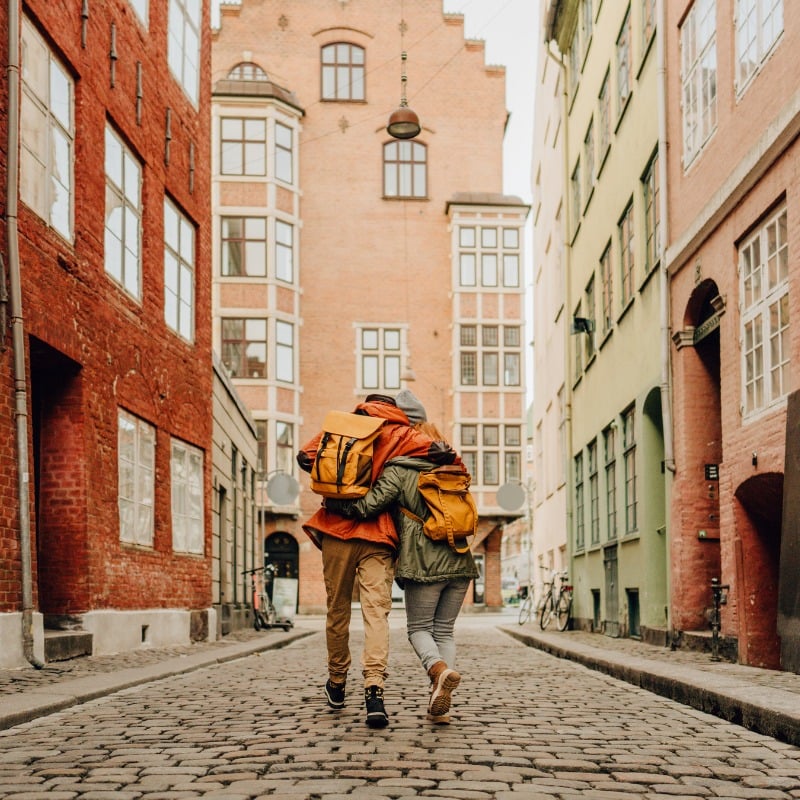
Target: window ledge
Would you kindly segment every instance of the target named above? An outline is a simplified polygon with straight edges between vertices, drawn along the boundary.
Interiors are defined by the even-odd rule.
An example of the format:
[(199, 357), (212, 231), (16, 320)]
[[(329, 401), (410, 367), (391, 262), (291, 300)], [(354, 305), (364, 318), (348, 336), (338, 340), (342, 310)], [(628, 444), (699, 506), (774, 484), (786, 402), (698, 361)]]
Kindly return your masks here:
[(427, 202), (431, 199), (427, 196), (421, 197), (408, 196), (392, 195), (382, 195), (382, 199), (388, 201), (410, 201)]
[(617, 319), (617, 324), (619, 324), (626, 315), (631, 307), (633, 306), (635, 300), (635, 296), (633, 296), (627, 301), (626, 305), (622, 309)]
[(624, 118), (628, 107), (630, 105), (633, 94), (633, 88), (631, 88), (628, 94), (623, 103), (622, 107), (619, 112), (613, 133), (617, 134)]
[(650, 281), (652, 278), (658, 271), (660, 265), (660, 261), (656, 261), (654, 265), (648, 269), (639, 287), (640, 293)]

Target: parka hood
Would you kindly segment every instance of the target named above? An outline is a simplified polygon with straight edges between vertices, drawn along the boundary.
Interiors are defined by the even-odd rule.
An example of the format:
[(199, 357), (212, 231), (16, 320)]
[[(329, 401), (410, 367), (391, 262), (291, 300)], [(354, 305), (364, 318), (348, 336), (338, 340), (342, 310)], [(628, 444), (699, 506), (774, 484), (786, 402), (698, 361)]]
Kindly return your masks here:
[(357, 405), (354, 413), (367, 415), (372, 417), (381, 418), (397, 424), (409, 425), (409, 420), (405, 413), (396, 406), (385, 402), (375, 401), (365, 401)]

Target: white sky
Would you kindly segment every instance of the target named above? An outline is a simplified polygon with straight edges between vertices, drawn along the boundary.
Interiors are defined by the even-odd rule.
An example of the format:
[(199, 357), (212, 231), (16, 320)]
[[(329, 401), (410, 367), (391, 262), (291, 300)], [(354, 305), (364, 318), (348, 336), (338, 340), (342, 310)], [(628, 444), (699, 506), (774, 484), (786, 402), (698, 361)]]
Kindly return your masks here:
[[(521, 197), (528, 204), (532, 199), (531, 168), (532, 159), (536, 65), (540, 37), (538, 0), (443, 0), (444, 12), (459, 12), (465, 15), (465, 37), (473, 39), (483, 39), (486, 44), (486, 64), (506, 65), (506, 106), (511, 114), (504, 141), (504, 193)], [(527, 221), (525, 233), (525, 259), (524, 272), (528, 280), (526, 291), (527, 321), (525, 334), (526, 342), (531, 343), (533, 339), (533, 224), (531, 211)], [(532, 347), (526, 347), (526, 400), (529, 405), (533, 402), (534, 375)]]
[(526, 202), (531, 202), (531, 162), (533, 135), (533, 114), (537, 50), (539, 39), (538, 0), (443, 0), (443, 11), (463, 13), (465, 17), (465, 37), (472, 39), (483, 39), (486, 44), (486, 64), (506, 66), (506, 104), (511, 116), (504, 141), (504, 193), (520, 196)]

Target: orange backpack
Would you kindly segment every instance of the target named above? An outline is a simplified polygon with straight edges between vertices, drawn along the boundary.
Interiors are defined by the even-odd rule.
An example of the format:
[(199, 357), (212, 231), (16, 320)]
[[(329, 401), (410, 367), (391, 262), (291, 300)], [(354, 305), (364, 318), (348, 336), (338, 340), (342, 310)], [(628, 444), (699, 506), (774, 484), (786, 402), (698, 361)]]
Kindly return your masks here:
[(466, 553), (469, 549), (467, 538), (474, 535), (477, 528), (478, 514), (475, 502), (469, 490), (471, 479), (469, 474), (463, 467), (451, 465), (439, 467), (430, 471), (419, 473), (418, 488), (431, 515), (424, 520), (406, 509), (401, 509), (406, 515), (422, 523), (425, 535), (434, 542), (447, 542), (456, 553)]
[(325, 417), (322, 436), (310, 474), (310, 487), (312, 491), (325, 497), (343, 499), (359, 499), (367, 493), (371, 485), (373, 462), (373, 444), (386, 420), (380, 418), (340, 411), (330, 411)]

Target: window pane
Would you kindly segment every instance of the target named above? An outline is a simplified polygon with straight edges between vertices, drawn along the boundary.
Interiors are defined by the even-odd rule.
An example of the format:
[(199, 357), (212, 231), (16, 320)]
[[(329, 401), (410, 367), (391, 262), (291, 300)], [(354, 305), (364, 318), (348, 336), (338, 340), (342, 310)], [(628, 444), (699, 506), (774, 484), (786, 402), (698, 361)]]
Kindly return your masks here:
[(498, 385), (499, 381), (498, 370), (498, 353), (483, 353), (483, 385)]
[(463, 286), (476, 286), (476, 259), (474, 254), (470, 253), (460, 253), (460, 284)]
[(503, 247), (514, 249), (519, 247), (519, 231), (515, 228), (503, 228)]
[(487, 286), (497, 286), (497, 256), (494, 254), (488, 254), (484, 253), (481, 258), (482, 278), (482, 285)]
[(516, 255), (504, 255), (503, 260), (503, 282), (504, 286), (511, 287), (519, 286), (519, 257)]
[(379, 387), (379, 370), (378, 372), (379, 362), (377, 356), (362, 356), (362, 380), (364, 388), (374, 389)]
[(477, 425), (465, 424), (461, 426), (461, 444), (464, 446), (472, 446), (477, 445)]
[(385, 373), (384, 378), (384, 384), (385, 388), (396, 389), (400, 389), (400, 358), (396, 356), (386, 356), (384, 360)]

